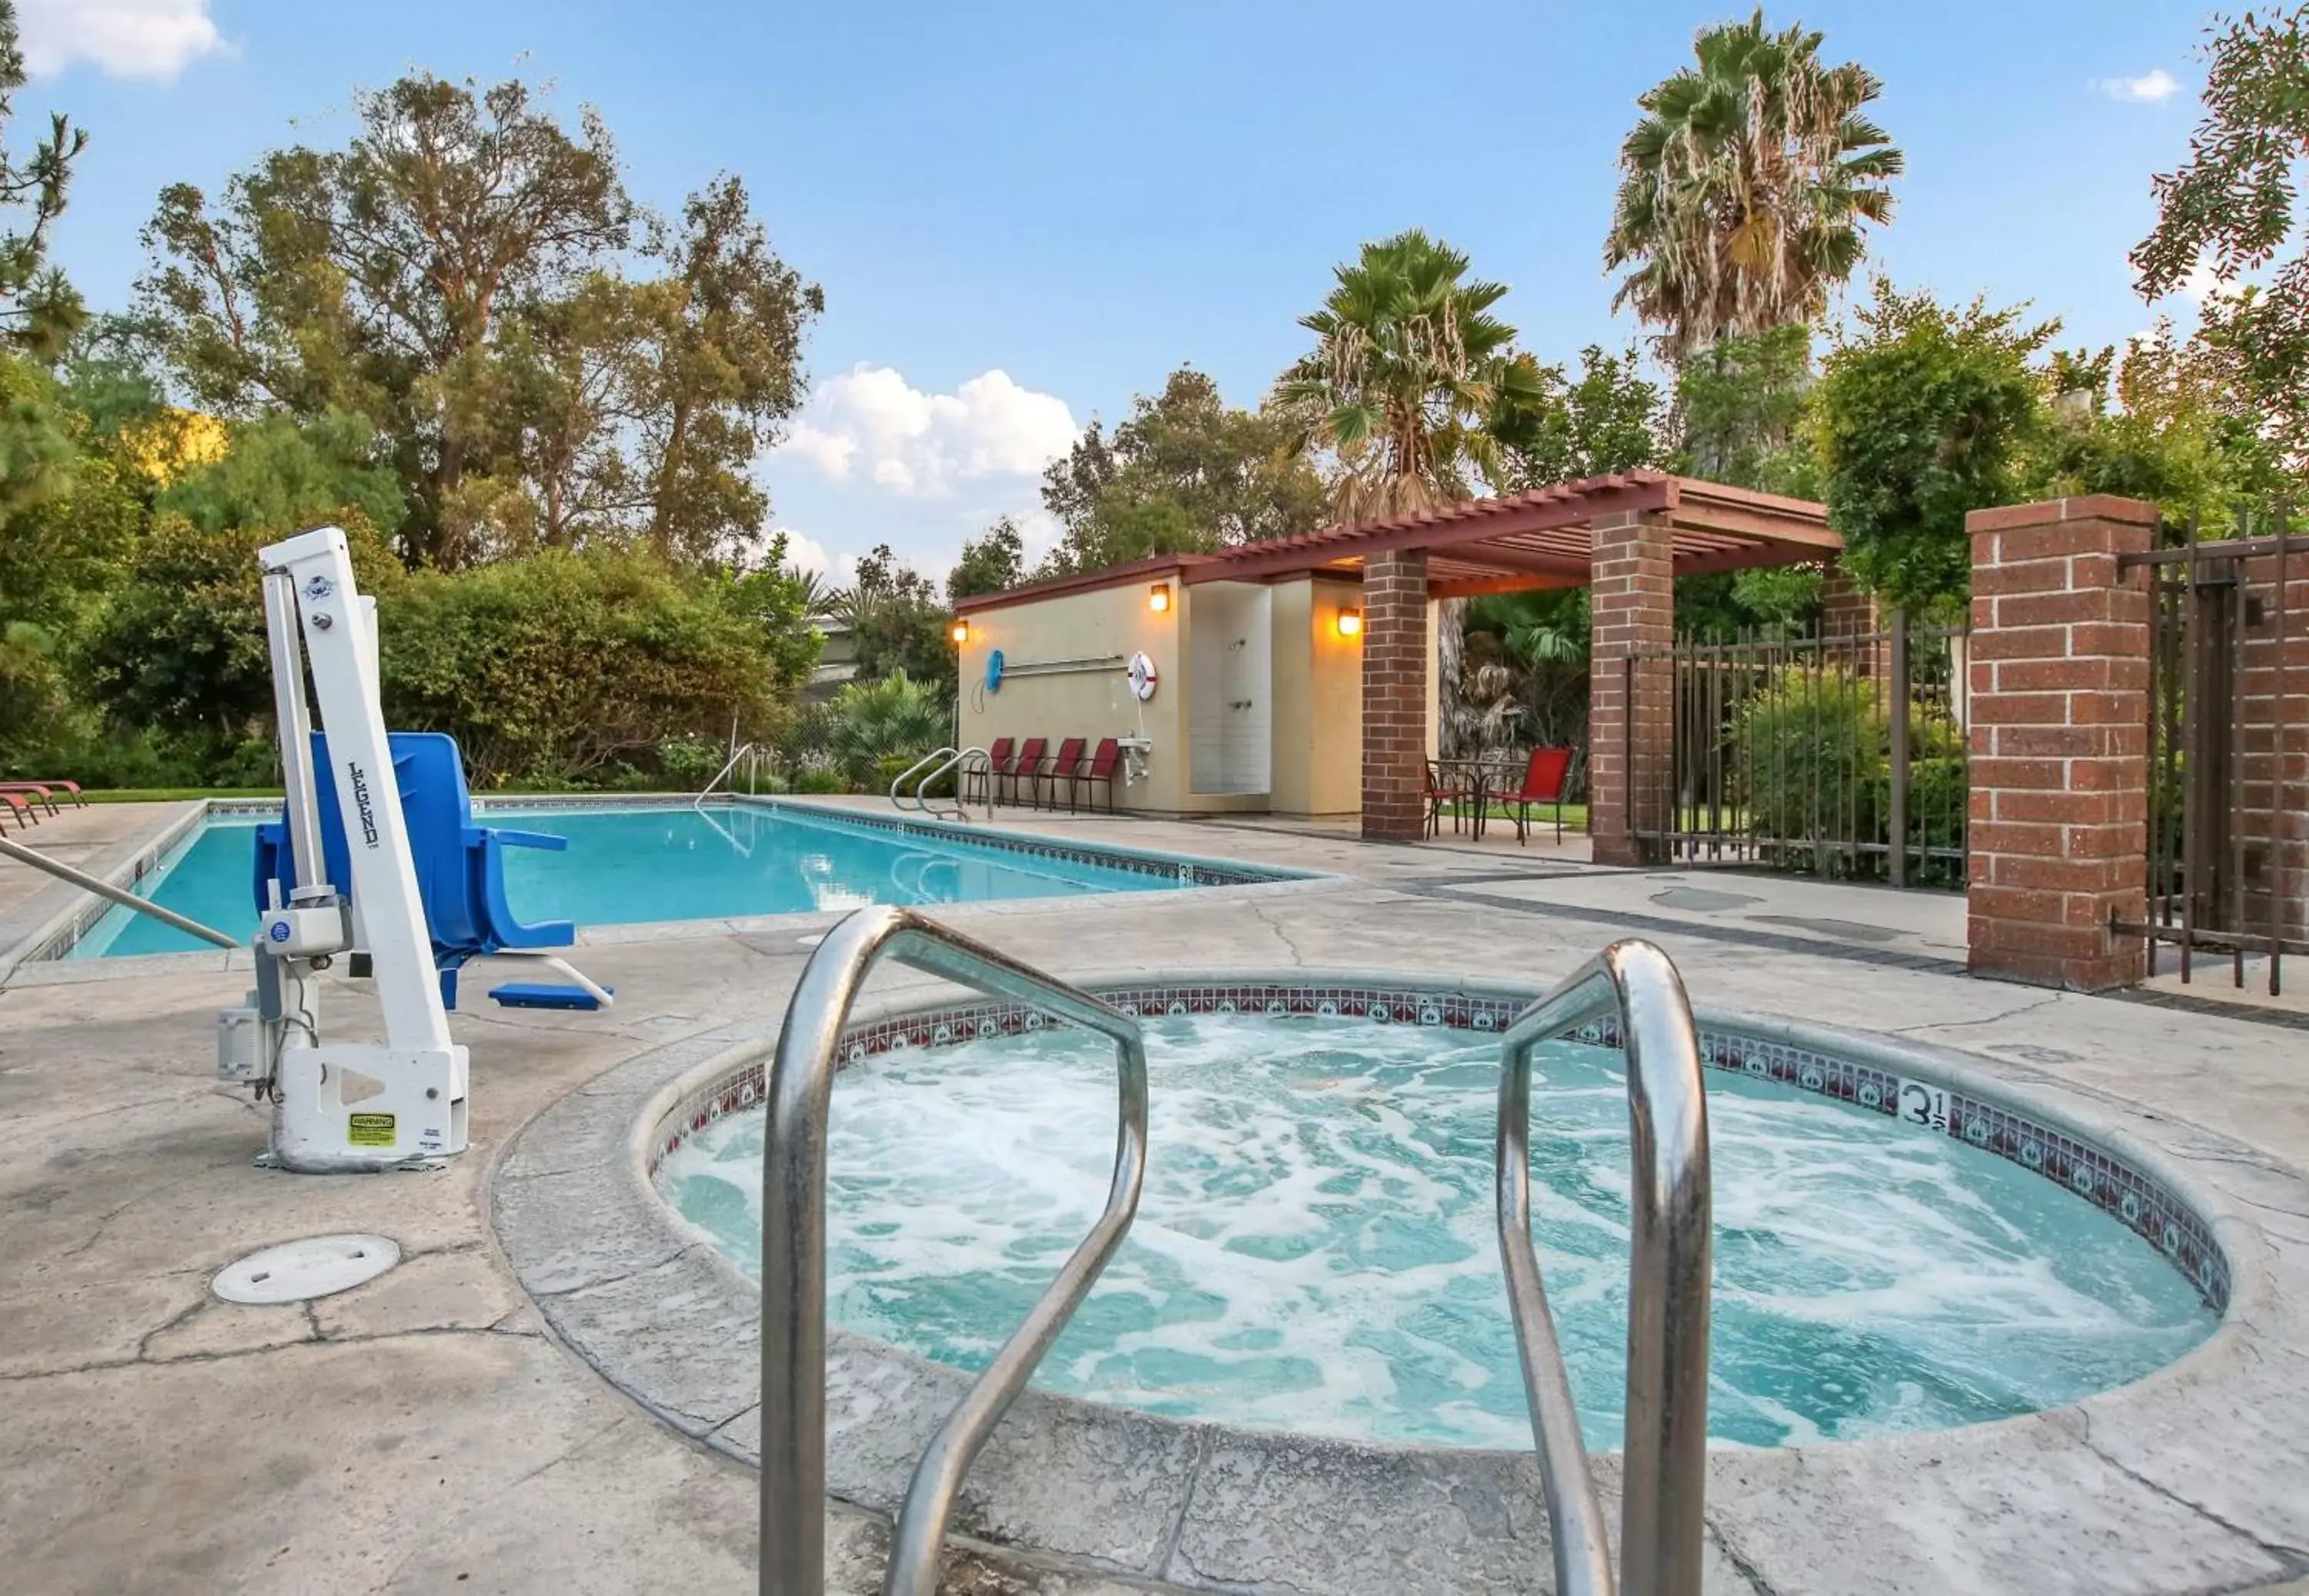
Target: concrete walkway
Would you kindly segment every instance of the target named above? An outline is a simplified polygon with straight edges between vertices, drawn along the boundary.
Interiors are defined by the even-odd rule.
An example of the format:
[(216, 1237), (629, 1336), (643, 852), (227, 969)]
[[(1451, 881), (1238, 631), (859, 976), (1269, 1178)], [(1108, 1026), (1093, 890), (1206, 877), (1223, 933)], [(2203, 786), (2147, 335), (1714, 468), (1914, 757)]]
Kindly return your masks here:
[[(583, 963), (622, 995), (607, 1015), (463, 1012), (452, 1022), (474, 1056), (473, 1150), (441, 1174), (363, 1178), (295, 1178), (250, 1167), (265, 1131), (258, 1107), (210, 1082), (212, 1011), (238, 998), (246, 977), (202, 954), (116, 979), (26, 966), (0, 996), (0, 1587), (30, 1592), (739, 1592), (753, 1590), (754, 1475), (658, 1424), (549, 1337), (499, 1258), (486, 1219), (493, 1161), (528, 1119), (626, 1057), (721, 1024), (780, 1014), (823, 915), (736, 935), (592, 936)], [(1677, 959), (1697, 1001), (1934, 1039), (2028, 1080), (2220, 1134), (2259, 1157), (2208, 1177), (2251, 1203), (2259, 1166), (2309, 1171), (2309, 1047), (2298, 1032), (2216, 1016), (1976, 982), (1950, 972), (1943, 901), (1849, 893), (1817, 900), (1805, 884), (1604, 875), (1561, 856), (1502, 867), (1496, 849), (1383, 848), (1258, 827), (1035, 817), (1027, 827), (1353, 875), (1288, 892), (1140, 894), (956, 908), (942, 918), (1060, 972), (1146, 964), (1374, 965), (1541, 980), (1567, 972), (1631, 915)], [(354, 1228), (393, 1236), (408, 1261), (372, 1284), (302, 1307), (232, 1307), (208, 1295), (207, 1276), (237, 1255), (277, 1240)], [(2258, 1503), (2247, 1490), (2198, 1507), (2239, 1527), (2233, 1572), (2173, 1590), (2276, 1590), (2309, 1570), (2309, 1503)], [(1079, 1596), (1143, 1588), (998, 1558), (970, 1561), (948, 1589)], [(837, 1590), (876, 1589), (879, 1523), (836, 1512)], [(2026, 1503), (1987, 1512), (1926, 1479), (1916, 1486), (1919, 1513), (2025, 1519)], [(2266, 1210), (2268, 1245), (2293, 1260), (2309, 1255), (2309, 1214)], [(350, 984), (332, 991), (325, 1022), (338, 1035), (361, 1032), (372, 1004)], [(2045, 1592), (2094, 1589), (2088, 1564)], [(21, 867), (0, 860), (0, 914)], [(1898, 1590), (1942, 1590), (1925, 1569)]]

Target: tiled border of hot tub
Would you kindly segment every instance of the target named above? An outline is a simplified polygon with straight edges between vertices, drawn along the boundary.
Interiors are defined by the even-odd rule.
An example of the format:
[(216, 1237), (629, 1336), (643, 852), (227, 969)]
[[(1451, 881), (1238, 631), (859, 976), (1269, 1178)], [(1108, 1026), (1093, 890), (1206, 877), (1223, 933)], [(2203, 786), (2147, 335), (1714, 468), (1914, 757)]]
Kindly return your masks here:
[[(1959, 1139), (2037, 1174), (2107, 1212), (2158, 1249), (2217, 1313), (2226, 1309), (2231, 1294), (2231, 1265), (2204, 1218), (2163, 1182), (2103, 1150), (2011, 1108), (1938, 1086), (1941, 1097), (1926, 1100), (1927, 1121), (1917, 1128)], [(1484, 1032), (1505, 1030), (1528, 1001), (1411, 985), (1200, 981), (1092, 988), (1125, 1014), (1159, 1015), (1223, 1014), (1351, 1018)], [(1922, 1081), (1810, 1048), (1718, 1030), (1702, 1030), (1700, 1045), (1708, 1066), (1769, 1081), (1898, 1121), (1903, 1081)], [(1000, 1001), (944, 1005), (853, 1025), (841, 1038), (842, 1063), (854, 1065), (875, 1057), (1039, 1031), (1064, 1023), (1029, 1005)], [(644, 1170), (654, 1180), (662, 1159), (724, 1114), (750, 1109), (760, 1099), (766, 1065), (759, 1061), (688, 1095), (667, 1113), (650, 1138)], [(1582, 1027), (1576, 1040), (1615, 1049), (1621, 1045), (1616, 1018)]]

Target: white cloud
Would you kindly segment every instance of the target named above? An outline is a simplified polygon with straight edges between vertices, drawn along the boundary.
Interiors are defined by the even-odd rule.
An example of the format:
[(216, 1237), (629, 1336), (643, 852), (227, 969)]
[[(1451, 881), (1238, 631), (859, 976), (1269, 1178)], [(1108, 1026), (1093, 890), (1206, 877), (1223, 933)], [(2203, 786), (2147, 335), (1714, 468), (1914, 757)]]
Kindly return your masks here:
[(2099, 80), (2098, 87), (2110, 97), (2120, 100), (2142, 103), (2158, 103), (2172, 98), (2181, 91), (2182, 85), (2173, 74), (2160, 67), (2137, 77)]
[(1025, 389), (999, 368), (963, 382), (951, 394), (915, 390), (895, 368), (862, 365), (820, 385), (781, 450), (835, 481), (865, 481), (887, 493), (906, 497), (941, 497), (963, 484), (991, 479), (1031, 477), (1068, 451), (1079, 431), (1066, 402), (1055, 396)]
[(195, 59), (222, 48), (222, 41), (210, 13), (210, 0), (19, 0), (21, 40), (29, 71), (35, 75), (57, 72), (76, 60), (87, 60), (117, 77), (163, 79), (175, 76)]
[(2212, 296), (2222, 291), (2222, 282), (2213, 265), (2207, 260), (2200, 259), (2191, 268), (2179, 285), (2177, 291), (2192, 301), (2201, 305)]
[(845, 586), (854, 581), (858, 561), (855, 555), (832, 553), (821, 543), (791, 528), (775, 528), (773, 536), (783, 536), (786, 540), (785, 561), (805, 572), (818, 574), (832, 586)]

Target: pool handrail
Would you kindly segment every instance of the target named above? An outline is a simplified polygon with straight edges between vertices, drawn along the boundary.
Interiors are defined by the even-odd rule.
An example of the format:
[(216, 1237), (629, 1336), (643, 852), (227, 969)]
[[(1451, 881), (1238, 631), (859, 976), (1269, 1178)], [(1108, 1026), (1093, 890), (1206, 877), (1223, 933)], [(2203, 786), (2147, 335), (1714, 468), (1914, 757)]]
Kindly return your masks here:
[[(1499, 1236), (1550, 1523), (1558, 1596), (1699, 1596), (1702, 1584), (1712, 1238), (1712, 1202), (1705, 1088), (1696, 1026), (1680, 976), (1664, 951), (1639, 938), (1615, 941), (1518, 1018), (1503, 1034), (1495, 1166)], [(1631, 1123), (1631, 1231), (1621, 1553), (1616, 1583), (1604, 1522), (1530, 1233), (1529, 1101), (1533, 1055), (1541, 1044), (1616, 1013), (1621, 1029)]]
[(946, 1525), (963, 1480), (977, 1454), (1120, 1243), (1135, 1215), (1145, 1175), (1148, 1107), (1146, 1051), (1140, 1022), (1093, 996), (907, 909), (880, 905), (854, 911), (826, 935), (806, 964), (787, 1010), (767, 1078), (763, 1168), (759, 1587), (761, 1596), (823, 1596), (825, 1585), (826, 1435), (826, 1175), (828, 1112), (841, 1035), (860, 985), (883, 957), (1002, 998), (1022, 1002), (1111, 1039), (1118, 1048), (1119, 1122), (1113, 1174), (1103, 1214), (1019, 1327), (940, 1426), (916, 1468), (894, 1531), (884, 1596), (934, 1596)]
[(208, 943), (229, 950), (239, 951), (248, 945), (217, 929), (196, 921), (61, 861), (48, 858), (36, 850), (0, 837), (0, 857), (11, 858)]
[[(958, 748), (949, 744), (931, 752), (900, 773), (892, 782), (888, 794), (894, 807), (902, 810), (910, 807), (935, 817), (966, 821), (970, 818), (963, 799), (964, 783), (957, 772), (956, 794), (950, 809), (933, 808), (925, 789), (933, 782), (951, 772), (958, 772), (973, 759), (990, 767), (990, 757), (983, 747), (973, 746)], [(910, 799), (904, 789), (910, 780), (914, 782)], [(989, 784), (989, 807), (991, 811), (991, 788)]]
[(747, 741), (734, 746), (724, 764), (696, 795), (693, 800), (693, 807), (702, 813), (705, 798), (730, 776), (741, 759), (758, 756), (761, 751), (754, 742)]

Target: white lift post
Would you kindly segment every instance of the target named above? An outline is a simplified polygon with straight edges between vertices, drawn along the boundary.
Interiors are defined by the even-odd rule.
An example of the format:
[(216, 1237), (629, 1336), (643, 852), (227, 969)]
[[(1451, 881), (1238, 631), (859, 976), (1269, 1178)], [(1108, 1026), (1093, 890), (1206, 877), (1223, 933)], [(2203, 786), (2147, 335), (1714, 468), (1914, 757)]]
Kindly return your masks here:
[[(377, 1170), (435, 1160), (467, 1148), (468, 1050), (451, 1042), (381, 706), (373, 604), (358, 594), (344, 534), (324, 526), (261, 549), (286, 783), (284, 817), (297, 877), (288, 902), (267, 910), (255, 942), (259, 985), (250, 1007), (221, 1015), (219, 1074), (269, 1087), (275, 1105), (270, 1161), (305, 1173)], [(357, 945), (344, 887), (359, 907), (359, 943), (366, 949), (384, 1015), (383, 1044), (324, 1041), (317, 1021), (318, 971)], [(325, 880), (304, 680), (308, 662), (353, 879), (334, 884)]]

